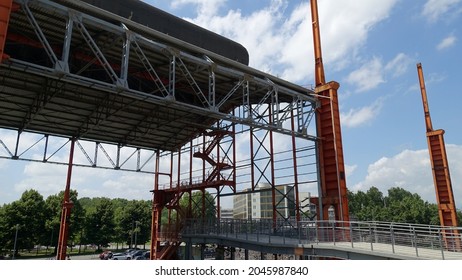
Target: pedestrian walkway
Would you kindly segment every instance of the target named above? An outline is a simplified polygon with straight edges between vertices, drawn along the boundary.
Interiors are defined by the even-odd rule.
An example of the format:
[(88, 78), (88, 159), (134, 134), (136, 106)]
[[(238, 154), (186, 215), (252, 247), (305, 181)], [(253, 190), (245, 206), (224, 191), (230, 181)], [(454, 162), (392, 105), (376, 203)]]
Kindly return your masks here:
[(241, 248), (251, 248), (277, 254), (290, 252), (301, 255), (314, 256), (321, 256), (345, 259), (410, 259), (449, 260), (462, 260), (460, 228), (443, 228), (438, 226), (375, 222), (351, 222), (317, 221), (304, 222), (282, 221), (273, 226), (272, 220), (221, 220), (205, 223), (198, 221), (189, 221), (183, 232), (183, 241), (203, 243), (219, 243), (224, 246), (237, 246)]

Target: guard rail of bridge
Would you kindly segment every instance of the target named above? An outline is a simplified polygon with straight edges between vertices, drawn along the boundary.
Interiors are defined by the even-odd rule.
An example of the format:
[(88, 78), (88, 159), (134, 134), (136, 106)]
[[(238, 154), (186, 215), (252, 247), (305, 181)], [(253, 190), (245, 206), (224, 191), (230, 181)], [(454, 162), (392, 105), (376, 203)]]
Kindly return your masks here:
[(310, 221), (278, 220), (274, 223), (272, 219), (245, 220), (237, 219), (191, 220), (186, 220), (186, 225), (182, 234), (191, 236), (200, 235), (217, 236), (225, 238), (277, 245), (292, 245), (297, 246), (311, 244), (329, 244), (333, 246), (354, 248), (373, 251), (381, 251), (388, 254), (435, 259), (462, 259), (461, 246), (461, 236), (462, 228), (443, 227), (432, 225), (413, 224), (373, 221), (351, 221), (347, 222), (339, 221)]

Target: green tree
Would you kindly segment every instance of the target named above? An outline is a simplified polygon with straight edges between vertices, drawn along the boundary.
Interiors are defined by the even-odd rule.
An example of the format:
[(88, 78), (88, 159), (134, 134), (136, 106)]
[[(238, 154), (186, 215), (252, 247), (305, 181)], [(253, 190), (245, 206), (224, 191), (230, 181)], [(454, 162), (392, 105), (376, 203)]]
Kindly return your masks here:
[(431, 213), (432, 215), (431, 207), (429, 203), (424, 201), (418, 194), (414, 194), (402, 188), (395, 187), (388, 190), (387, 209), (389, 213), (392, 222), (418, 223), (416, 224), (430, 224), (432, 220)]
[(375, 187), (371, 187), (366, 193), (359, 191), (355, 194), (351, 192), (348, 192), (350, 213), (359, 220), (364, 221), (380, 220), (383, 221), (388, 219), (388, 214), (385, 209), (386, 199), (383, 194), (379, 189)]
[(32, 249), (35, 245), (39, 245), (45, 234), (45, 203), (42, 196), (35, 190), (30, 189), (24, 192), (19, 200), (3, 206), (0, 212), (0, 226), (2, 233), (3, 231), (2, 238), (3, 247), (13, 249), (14, 245), (16, 230), (18, 231), (16, 247), (18, 249)]
[[(61, 218), (62, 206), (63, 201), (64, 197), (64, 191), (61, 191), (59, 194), (48, 196), (45, 202), (46, 204), (47, 217), (46, 222), (46, 231), (50, 234), (46, 236), (44, 242), (41, 244), (49, 244), (55, 246), (58, 241)], [(70, 222), (68, 243), (71, 244), (80, 243), (81, 235), (83, 229), (85, 217), (85, 211), (81, 205), (78, 199), (78, 193), (74, 190), (70, 190), (70, 199), (74, 204), (71, 210), (71, 215)]]
[(204, 193), (200, 191), (192, 192), (191, 199), (191, 212), (189, 212), (189, 202), (190, 198), (189, 194), (185, 193), (180, 200), (180, 206), (182, 210), (188, 218), (196, 218), (194, 219), (202, 218), (203, 214), (203, 208), (205, 207), (204, 212), (205, 210), (205, 219), (208, 220), (215, 219), (216, 217), (217, 211), (214, 198), (209, 192), (205, 191)]
[(3, 255), (3, 250), (6, 250), (8, 247), (8, 241), (13, 238), (15, 238), (10, 236), (10, 231), (7, 218), (6, 211), (7, 204), (6, 204), (0, 207), (0, 256)]
[(84, 230), (85, 240), (89, 242), (98, 246), (100, 250), (102, 246), (105, 247), (113, 240), (115, 230), (114, 213), (114, 208), (111, 200), (107, 198), (99, 198), (96, 205), (94, 209), (90, 208), (87, 213), (85, 221), (85, 228)]
[(126, 243), (132, 245), (144, 244), (150, 240), (151, 224), (151, 202), (142, 200), (131, 200), (119, 205), (119, 206), (116, 210), (115, 222), (116, 220), (116, 228), (115, 241)]
[(372, 220), (409, 223), (430, 224), (439, 224), (438, 212), (436, 205), (424, 201), (418, 194), (414, 194), (402, 188), (395, 187), (388, 190), (388, 195), (384, 196), (376, 187), (371, 187), (366, 193), (359, 191), (356, 193), (348, 192), (350, 213), (354, 217), (361, 221)]

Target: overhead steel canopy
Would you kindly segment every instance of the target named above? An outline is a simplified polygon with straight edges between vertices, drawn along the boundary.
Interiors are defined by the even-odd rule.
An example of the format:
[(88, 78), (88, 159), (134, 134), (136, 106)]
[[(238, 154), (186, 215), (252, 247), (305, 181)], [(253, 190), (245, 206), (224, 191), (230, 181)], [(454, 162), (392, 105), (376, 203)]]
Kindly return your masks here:
[[(308, 128), (318, 102), (317, 98), (312, 91), (267, 74), (222, 56), (190, 44), (80, 1), (58, 0), (15, 0), (9, 23), (5, 47), (6, 58), (0, 64), (0, 127), (76, 138), (150, 149), (176, 150), (221, 120), (274, 131), (308, 139), (317, 138), (308, 134)], [(296, 116), (296, 127), (292, 128), (287, 124), (292, 113)]]

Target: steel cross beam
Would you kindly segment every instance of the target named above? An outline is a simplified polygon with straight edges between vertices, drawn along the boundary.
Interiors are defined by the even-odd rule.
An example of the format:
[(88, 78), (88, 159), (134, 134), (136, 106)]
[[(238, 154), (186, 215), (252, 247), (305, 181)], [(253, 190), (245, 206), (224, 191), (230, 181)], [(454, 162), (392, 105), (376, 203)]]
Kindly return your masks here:
[[(133, 147), (129, 147), (105, 143), (87, 141), (76, 139), (75, 141), (80, 153), (76, 153), (76, 158), (72, 165), (76, 167), (88, 167), (112, 170), (118, 170), (130, 172), (135, 172), (147, 174), (155, 174), (151, 167), (155, 151)], [(17, 131), (0, 129), (0, 159), (12, 159), (40, 163), (49, 163), (61, 165), (68, 165), (68, 162), (61, 160), (65, 153), (69, 148), (69, 138), (61, 137), (52, 135)], [(35, 153), (38, 153), (44, 156), (39, 158)], [(16, 141), (10, 140), (16, 136)]]

